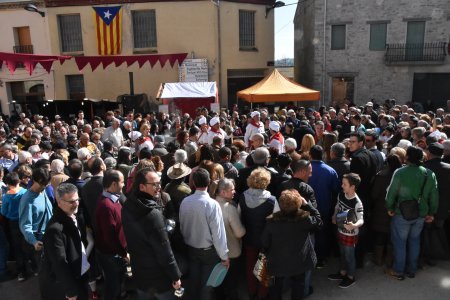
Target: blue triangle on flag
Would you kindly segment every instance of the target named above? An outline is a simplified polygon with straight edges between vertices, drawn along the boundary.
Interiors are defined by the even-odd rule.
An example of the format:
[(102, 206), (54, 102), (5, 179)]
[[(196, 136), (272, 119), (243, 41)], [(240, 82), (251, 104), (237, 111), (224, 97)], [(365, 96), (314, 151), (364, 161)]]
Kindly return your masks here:
[(120, 6), (110, 6), (108, 7), (93, 7), (93, 8), (100, 17), (105, 23), (108, 27), (122, 7)]

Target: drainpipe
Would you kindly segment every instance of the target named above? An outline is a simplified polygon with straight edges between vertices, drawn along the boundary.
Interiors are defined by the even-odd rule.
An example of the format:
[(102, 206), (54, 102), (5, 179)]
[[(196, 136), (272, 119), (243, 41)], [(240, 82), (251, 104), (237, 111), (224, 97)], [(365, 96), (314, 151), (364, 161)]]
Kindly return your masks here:
[(217, 20), (218, 40), (218, 84), (219, 88), (218, 92), (219, 98), (219, 106), (220, 104), (222, 84), (222, 83), (221, 56), (221, 25), (220, 6), (220, 0), (217, 0), (217, 5), (216, 3), (217, 9)]
[(323, 56), (322, 75), (322, 94), (321, 92), (322, 98), (322, 104), (325, 105), (325, 88), (326, 84), (325, 81), (327, 77), (326, 72), (326, 29), (327, 9), (327, 0), (324, 0), (324, 5), (323, 24)]

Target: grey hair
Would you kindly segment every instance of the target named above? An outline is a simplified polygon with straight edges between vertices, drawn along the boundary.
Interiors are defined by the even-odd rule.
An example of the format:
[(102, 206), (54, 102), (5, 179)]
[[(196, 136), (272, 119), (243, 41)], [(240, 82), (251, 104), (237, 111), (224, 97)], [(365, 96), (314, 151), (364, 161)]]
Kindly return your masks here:
[(68, 194), (72, 194), (78, 192), (78, 188), (74, 185), (70, 183), (62, 183), (57, 187), (56, 191), (56, 195), (57, 199), (61, 199), (64, 195)]
[(263, 164), (265, 165), (267, 164), (267, 160), (270, 156), (269, 150), (267, 148), (263, 147), (258, 147), (252, 154), (254, 163), (259, 165)]
[(51, 162), (51, 171), (55, 173), (59, 174), (63, 173), (64, 169), (64, 163), (63, 161), (59, 159), (56, 159)]
[(297, 144), (296, 140), (292, 138), (289, 138), (285, 140), (285, 147), (287, 147), (295, 149), (297, 148)]
[(186, 151), (182, 149), (179, 149), (175, 151), (174, 157), (175, 163), (182, 163), (186, 161), (187, 159), (187, 153)]
[(32, 155), (36, 154), (36, 153), (40, 152), (40, 148), (39, 145), (33, 145), (28, 148), (28, 152)]
[(85, 147), (81, 148), (77, 151), (77, 158), (82, 161), (87, 159), (90, 155), (90, 154), (89, 150)]
[(264, 142), (264, 136), (260, 133), (256, 133), (252, 135), (250, 139), (251, 140), (252, 140), (253, 142), (254, 138), (258, 138), (260, 141)]
[(116, 167), (117, 163), (116, 159), (113, 157), (107, 157), (104, 161), (106, 168), (107, 169), (114, 169)]
[(235, 180), (227, 178), (223, 178), (219, 180), (217, 188), (217, 193), (218, 193), (229, 188), (236, 183), (233, 181)]
[(26, 162), (29, 158), (32, 158), (32, 154), (30, 152), (26, 151), (20, 151), (18, 155), (18, 159), (21, 164)]
[(345, 145), (342, 143), (335, 143), (331, 146), (331, 150), (330, 151), (334, 153), (337, 158), (340, 158), (344, 157), (345, 151)]

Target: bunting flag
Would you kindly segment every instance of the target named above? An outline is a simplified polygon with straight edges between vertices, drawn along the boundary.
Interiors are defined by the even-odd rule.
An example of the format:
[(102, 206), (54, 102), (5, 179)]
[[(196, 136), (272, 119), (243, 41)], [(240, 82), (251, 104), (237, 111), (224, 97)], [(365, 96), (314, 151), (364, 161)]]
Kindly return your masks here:
[[(177, 61), (180, 66), (187, 57), (187, 53), (177, 53), (173, 54), (136, 55), (126, 56), (74, 56), (79, 72), (89, 64), (94, 72), (101, 64), (104, 69), (113, 63), (118, 67), (124, 63), (128, 67), (137, 62), (140, 69), (142, 68), (148, 61), (152, 69), (158, 61), (163, 69), (168, 61), (172, 68)], [(16, 71), (17, 65), (22, 63), (31, 76), (37, 64), (40, 64), (49, 74), (54, 62), (59, 61), (62, 65), (66, 60), (70, 60), (73, 56), (55, 56), (47, 55), (25, 54), (10, 53), (0, 52), (0, 69), (4, 63), (12, 75)]]
[(108, 7), (93, 7), (94, 12), (94, 16), (96, 27), (98, 55), (115, 55), (121, 53), (122, 41), (122, 13), (121, 6), (110, 6)]

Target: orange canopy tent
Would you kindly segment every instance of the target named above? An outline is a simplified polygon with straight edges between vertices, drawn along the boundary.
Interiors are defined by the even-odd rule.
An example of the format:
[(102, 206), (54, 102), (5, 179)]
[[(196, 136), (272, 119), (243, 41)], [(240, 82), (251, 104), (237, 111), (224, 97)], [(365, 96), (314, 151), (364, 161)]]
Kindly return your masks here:
[(320, 92), (318, 91), (307, 88), (295, 82), (290, 80), (284, 76), (275, 68), (272, 73), (267, 76), (259, 82), (252, 86), (237, 93), (238, 98), (243, 99), (250, 103), (263, 102), (277, 102), (300, 101), (316, 101), (320, 99)]

